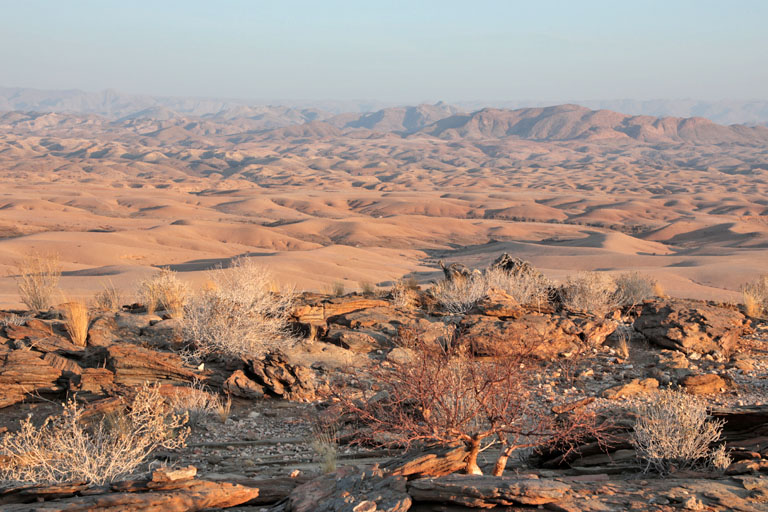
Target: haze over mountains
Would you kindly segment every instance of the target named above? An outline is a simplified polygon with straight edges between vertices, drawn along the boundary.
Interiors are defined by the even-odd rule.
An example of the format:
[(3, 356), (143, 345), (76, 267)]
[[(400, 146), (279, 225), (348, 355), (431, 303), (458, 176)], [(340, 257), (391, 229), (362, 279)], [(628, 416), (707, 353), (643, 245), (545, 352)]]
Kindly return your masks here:
[[(0, 111), (22, 111), (90, 113), (113, 119), (129, 116), (160, 117), (170, 115), (200, 116), (215, 115), (235, 117), (257, 114), (267, 105), (286, 105), (299, 112), (306, 112), (304, 120), (322, 119), (346, 112), (372, 112), (397, 105), (384, 102), (365, 100), (334, 101), (312, 100), (299, 101), (295, 100), (261, 101), (232, 99), (168, 97), (128, 94), (112, 90), (89, 92), (78, 90), (42, 90), (26, 88), (0, 87)], [(610, 110), (635, 115), (647, 115), (657, 117), (703, 117), (720, 124), (768, 124), (768, 100), (734, 100), (704, 101), (689, 99), (667, 99), (645, 100), (620, 99), (612, 100), (586, 100), (561, 101), (457, 101), (452, 108), (456, 111), (475, 111), (490, 107), (508, 109), (544, 107), (560, 103), (572, 103), (598, 110)]]
[[(320, 288), (340, 279), (352, 290), (363, 280), (383, 284), (407, 274), (426, 282), (438, 274), (437, 258), (482, 266), (504, 251), (530, 260), (556, 279), (576, 270), (640, 270), (662, 279), (672, 294), (720, 299), (735, 296), (739, 285), (768, 269), (768, 126), (721, 125), (704, 118), (638, 116), (568, 104), (538, 108), (468, 110), (442, 103), (338, 113), (319, 108), (251, 105), (203, 100), (172, 100), (178, 103), (134, 102), (117, 95), (98, 98), (76, 93), (57, 99), (6, 94), (6, 102), (25, 109), (0, 113), (0, 276), (13, 275), (13, 262), (31, 248), (59, 252), (65, 264), (65, 289), (87, 296), (109, 279), (129, 291), (139, 277), (158, 266), (172, 266), (194, 281), (204, 279), (204, 270), (240, 254), (256, 256), (282, 279), (304, 288)], [(0, 303), (14, 304), (17, 298), (12, 277), (0, 277)], [(41, 112), (34, 108), (60, 109), (65, 104), (87, 112)]]

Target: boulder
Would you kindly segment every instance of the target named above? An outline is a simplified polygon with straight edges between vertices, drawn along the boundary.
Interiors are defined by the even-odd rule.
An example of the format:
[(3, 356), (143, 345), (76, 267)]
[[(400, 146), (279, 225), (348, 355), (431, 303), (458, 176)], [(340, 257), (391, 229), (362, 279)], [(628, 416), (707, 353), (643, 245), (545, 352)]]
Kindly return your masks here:
[(315, 377), (314, 371), (304, 366), (291, 364), (280, 354), (272, 353), (258, 359), (249, 360), (246, 375), (251, 378), (269, 394), (275, 397), (297, 401), (312, 401), (316, 399), (319, 385)]
[(411, 507), (412, 499), (406, 492), (405, 478), (397, 475), (390, 475), (375, 467), (367, 470), (351, 467), (344, 467), (331, 474), (319, 477), (295, 488), (287, 498), (287, 508), (288, 512), (362, 512), (366, 511), (397, 512), (407, 512)]
[(679, 350), (687, 354), (694, 353), (727, 353), (736, 348), (740, 337), (747, 327), (746, 318), (739, 311), (724, 308), (700, 301), (673, 299), (656, 301), (647, 301), (643, 303), (639, 315), (634, 324), (635, 328), (648, 338), (651, 342), (662, 347)]
[(264, 397), (264, 391), (263, 387), (252, 380), (241, 370), (236, 370), (224, 383), (222, 387), (224, 392), (236, 397), (248, 399), (256, 399)]
[(28, 393), (47, 391), (60, 391), (64, 389), (56, 384), (62, 374), (62, 370), (53, 366), (43, 359), (43, 354), (34, 351), (19, 349), (0, 354), (0, 408), (6, 407), (22, 401)]
[(630, 397), (635, 395), (649, 393), (655, 391), (659, 385), (658, 379), (650, 378), (644, 379), (634, 379), (628, 383), (608, 388), (601, 393), (602, 398), (614, 399)]
[(580, 342), (579, 331), (571, 320), (560, 316), (529, 313), (516, 319), (504, 321), (491, 317), (476, 315), (466, 315), (458, 327), (463, 330), (463, 337), (469, 340), (471, 349), (477, 356), (491, 356), (506, 353), (524, 352), (543, 359), (552, 359), (563, 353), (574, 349)]
[(177, 354), (166, 352), (161, 352), (126, 343), (110, 345), (107, 349), (107, 368), (115, 373), (115, 383), (124, 386), (142, 386), (145, 382), (168, 381), (182, 383), (193, 382), (197, 376), (195, 372), (185, 367), (181, 357)]
[(408, 453), (388, 461), (380, 466), (390, 474), (403, 476), (409, 479), (427, 477), (441, 477), (466, 469), (466, 458), (469, 453), (464, 444), (452, 446), (435, 446), (421, 450), (417, 454)]
[(408, 482), (407, 489), (414, 501), (458, 505), (467, 507), (486, 508), (521, 505), (543, 505), (556, 502), (564, 498), (570, 489), (569, 485), (558, 481), (533, 478), (502, 477), (479, 475), (451, 475), (447, 477), (418, 479)]
[(470, 313), (475, 314), (503, 318), (518, 318), (526, 314), (526, 310), (511, 296), (502, 290), (493, 288), (473, 307)]
[(728, 383), (723, 378), (716, 374), (701, 374), (688, 376), (682, 379), (680, 384), (686, 392), (696, 395), (714, 394), (718, 394), (724, 391), (728, 388)]
[(353, 312), (375, 307), (389, 307), (388, 301), (367, 298), (353, 295), (328, 299), (327, 297), (311, 295), (304, 297), (305, 302), (294, 309), (291, 314), (294, 320), (310, 339), (320, 339), (328, 333), (328, 323), (330, 319)]

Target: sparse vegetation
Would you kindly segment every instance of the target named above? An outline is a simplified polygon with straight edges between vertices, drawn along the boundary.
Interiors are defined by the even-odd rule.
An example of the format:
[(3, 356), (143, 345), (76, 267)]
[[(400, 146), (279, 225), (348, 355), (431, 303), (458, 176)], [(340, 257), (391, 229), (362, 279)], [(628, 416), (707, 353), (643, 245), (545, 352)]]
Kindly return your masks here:
[(408, 310), (415, 307), (418, 302), (418, 284), (413, 280), (400, 279), (394, 283), (390, 292), (394, 307)]
[(331, 286), (330, 294), (337, 297), (343, 296), (345, 293), (345, 286), (343, 282), (339, 281), (335, 281)]
[(189, 286), (178, 278), (176, 273), (168, 268), (164, 268), (140, 284), (138, 294), (148, 313), (153, 313), (160, 308), (173, 318), (180, 318), (184, 312), (184, 307), (189, 297)]
[(448, 312), (454, 314), (465, 314), (487, 294), (487, 283), (485, 277), (478, 272), (467, 277), (457, 277), (451, 280), (444, 279), (434, 284), (430, 292), (439, 304)]
[[(201, 382), (194, 382), (192, 385), (178, 388), (168, 401), (172, 411), (179, 415), (187, 415), (189, 419), (188, 423), (193, 427), (199, 425), (204, 419), (215, 416), (221, 418), (225, 409), (227, 417), (231, 406), (231, 398), (226, 403), (218, 396), (214, 394)], [(223, 421), (227, 421), (225, 416)]]
[(621, 304), (616, 292), (616, 284), (613, 278), (608, 274), (596, 272), (580, 272), (574, 276), (569, 277), (561, 289), (562, 298), (566, 308), (573, 311), (603, 315), (614, 309), (618, 308)]
[(94, 422), (85, 421), (83, 407), (72, 401), (68, 402), (60, 415), (48, 418), (42, 426), (36, 427), (29, 417), (23, 421), (18, 432), (7, 433), (0, 442), (0, 453), (5, 459), (0, 469), (0, 480), (7, 482), (19, 482), (37, 484), (50, 484), (81, 481), (101, 485), (132, 475), (149, 457), (156, 448), (175, 449), (184, 445), (189, 431), (184, 426), (187, 417), (172, 413), (161, 397), (156, 386), (145, 386), (139, 390), (126, 412), (110, 423), (105, 419)]
[(484, 276), (486, 283), (486, 288), (496, 288), (505, 292), (520, 304), (540, 307), (549, 303), (549, 294), (551, 287), (551, 282), (542, 274), (535, 270), (530, 272), (512, 273), (496, 267), (485, 272)]
[(542, 367), (523, 350), (491, 359), (480, 359), (472, 357), (464, 343), (454, 343), (447, 346), (425, 342), (418, 335), (407, 340), (414, 356), (408, 360), (393, 363), (391, 368), (379, 368), (373, 374), (382, 387), (380, 393), (368, 395), (360, 402), (349, 398), (349, 394), (341, 392), (337, 395), (349, 412), (366, 424), (369, 430), (362, 434), (364, 441), (409, 447), (415, 443), (465, 444), (468, 454), (465, 471), (470, 474), (481, 474), (476, 457), (490, 443), (499, 443), (501, 451), (493, 471), (493, 475), (502, 475), (510, 456), (518, 450), (551, 443), (567, 446), (587, 433), (598, 434), (593, 415), (584, 411), (572, 414), (569, 418), (556, 418), (549, 406), (536, 398), (534, 380)]
[(744, 301), (745, 311), (748, 316), (757, 317), (768, 312), (768, 274), (762, 276), (756, 280), (747, 284), (742, 287), (742, 292)]
[(71, 340), (75, 345), (82, 346), (86, 346), (89, 326), (89, 313), (88, 308), (83, 302), (77, 301), (71, 301), (64, 304), (64, 323)]
[(94, 297), (93, 303), (95, 308), (102, 311), (113, 312), (120, 311), (122, 304), (122, 300), (121, 291), (110, 281), (104, 284), (102, 291), (98, 292)]
[(33, 311), (37, 312), (48, 310), (53, 304), (57, 293), (62, 270), (58, 254), (46, 254), (35, 251), (30, 253), (17, 263), (17, 287), (23, 303)]
[(362, 281), (358, 283), (360, 291), (363, 295), (368, 296), (374, 295), (375, 291), (375, 286), (372, 282), (368, 281)]
[(615, 286), (616, 301), (620, 306), (627, 307), (632, 307), (655, 295), (654, 288), (657, 282), (649, 276), (636, 272), (627, 272), (619, 275), (614, 278)]
[(272, 292), (273, 281), (269, 272), (250, 259), (242, 258), (233, 261), (231, 268), (214, 270), (210, 275), (211, 285), (199, 294), (191, 297), (184, 308), (183, 330), (184, 338), (193, 345), (196, 356), (201, 359), (213, 353), (220, 353), (230, 357), (253, 357), (289, 345), (295, 341), (289, 327), (289, 317), (294, 301), (294, 291), (288, 289)]
[(664, 390), (658, 392), (651, 403), (639, 405), (636, 410), (636, 422), (631, 439), (639, 458), (645, 462), (645, 471), (654, 470), (663, 475), (696, 467), (714, 461), (713, 456), (717, 458), (717, 464), (724, 465), (724, 454), (714, 454), (710, 447), (720, 439), (723, 422), (708, 418), (706, 404), (695, 397), (685, 393), (671, 390)]
[(312, 425), (311, 438), (309, 444), (311, 449), (315, 455), (315, 459), (320, 462), (322, 473), (327, 474), (336, 471), (339, 452), (336, 427), (334, 423), (317, 418)]

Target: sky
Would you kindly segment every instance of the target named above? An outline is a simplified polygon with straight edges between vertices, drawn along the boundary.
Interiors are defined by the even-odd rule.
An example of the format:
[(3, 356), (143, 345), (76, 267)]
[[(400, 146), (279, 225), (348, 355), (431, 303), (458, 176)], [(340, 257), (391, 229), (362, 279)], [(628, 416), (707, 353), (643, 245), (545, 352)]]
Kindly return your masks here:
[(138, 94), (256, 99), (327, 100), (372, 99), (395, 102), (449, 101), (693, 98), (703, 100), (768, 99), (768, 1), (648, 0), (625, 1), (485, 0), (336, 1), (332, 0), (228, 1), (0, 0), (0, 86), (96, 91), (108, 88)]

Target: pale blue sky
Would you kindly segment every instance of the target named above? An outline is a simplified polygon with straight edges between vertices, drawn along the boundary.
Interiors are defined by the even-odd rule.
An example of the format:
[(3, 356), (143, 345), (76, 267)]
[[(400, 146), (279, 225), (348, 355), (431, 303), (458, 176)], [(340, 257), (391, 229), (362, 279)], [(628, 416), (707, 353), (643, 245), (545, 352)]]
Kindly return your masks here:
[(410, 103), (419, 101), (612, 99), (623, 98), (768, 99), (768, 1), (708, 0), (624, 1), (448, 1), (226, 1), (0, 0), (0, 86), (96, 90), (111, 88), (126, 92), (178, 96), (203, 96), (260, 99), (370, 99)]

